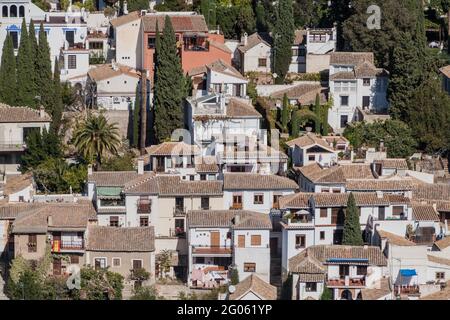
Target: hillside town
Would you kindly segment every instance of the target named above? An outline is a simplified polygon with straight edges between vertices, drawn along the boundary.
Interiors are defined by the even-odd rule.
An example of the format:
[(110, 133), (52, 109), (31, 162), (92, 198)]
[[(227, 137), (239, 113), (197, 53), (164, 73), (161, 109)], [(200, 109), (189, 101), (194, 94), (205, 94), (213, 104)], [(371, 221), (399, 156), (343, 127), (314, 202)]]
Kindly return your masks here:
[(450, 11), (446, 1), (396, 0), (371, 1), (377, 9), (368, 10), (368, 1), (258, 0), (149, 0), (0, 0), (0, 300), (450, 300)]

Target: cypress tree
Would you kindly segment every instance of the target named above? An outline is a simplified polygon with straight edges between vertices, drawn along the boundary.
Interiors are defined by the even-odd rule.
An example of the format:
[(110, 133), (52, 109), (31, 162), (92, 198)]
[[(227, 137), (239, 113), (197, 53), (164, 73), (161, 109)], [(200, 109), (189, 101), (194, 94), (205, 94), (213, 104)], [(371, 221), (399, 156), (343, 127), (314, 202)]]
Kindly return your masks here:
[(140, 116), (139, 118), (141, 105), (140, 99), (139, 82), (136, 87), (135, 100), (134, 104), (133, 119), (133, 140), (132, 138), (133, 143), (133, 147), (138, 147), (139, 145), (139, 130)]
[(287, 94), (284, 94), (283, 99), (281, 114), (281, 121), (283, 132), (286, 132), (287, 130), (288, 124), (289, 118), (288, 120), (289, 112), (289, 103), (288, 99)]
[[(37, 95), (38, 95), (37, 78), (38, 77), (36, 69), (37, 59), (38, 45), (37, 41), (35, 28), (33, 20), (30, 21), (30, 22), (28, 35), (30, 44), (30, 55), (32, 62), (33, 67), (33, 71), (29, 74), (32, 80), (32, 87), (30, 87), (34, 100)], [(36, 100), (35, 103), (36, 105)]]
[(3, 46), (1, 63), (0, 68), (0, 98), (1, 102), (14, 106), (16, 103), (17, 90), (16, 69), (16, 60), (14, 55), (14, 51), (12, 37), (8, 34), (5, 39)]
[(46, 156), (46, 151), (43, 146), (43, 142), (41, 133), (37, 130), (33, 130), (27, 137), (26, 141), (27, 147), (24, 153), (21, 157), (20, 171), (23, 173), (33, 169), (37, 167), (42, 161), (46, 159), (47, 155)]
[(52, 93), (53, 86), (48, 85), (52, 83), (52, 76), (50, 54), (50, 49), (47, 40), (46, 34), (42, 23), (40, 24), (38, 50), (36, 57), (36, 71), (37, 79), (36, 83), (40, 93), (40, 104), (44, 106), (46, 110), (49, 114), (52, 114), (51, 109), (51, 104), (53, 100)]
[(298, 115), (299, 110), (295, 109), (292, 114), (291, 125), (291, 134), (293, 138), (297, 138), (299, 136), (300, 126), (300, 120), (299, 113)]
[(59, 65), (57, 59), (55, 59), (55, 64), (53, 76), (53, 95), (52, 93), (53, 100), (52, 104), (50, 108), (51, 110), (52, 122), (51, 131), (56, 134), (58, 133), (60, 128), (63, 110), (62, 93), (61, 83), (60, 78), (60, 72)]
[(34, 71), (33, 61), (31, 57), (32, 53), (26, 25), (25, 17), (22, 22), (20, 42), (18, 51), (17, 60), (17, 81), (16, 104), (22, 106), (30, 106), (34, 105), (34, 99), (33, 92), (32, 88), (34, 87), (31, 75)]
[(342, 245), (362, 246), (364, 244), (363, 241), (361, 229), (359, 220), (359, 216), (355, 200), (353, 193), (350, 193), (347, 203), (347, 208), (345, 218), (343, 233), (343, 240)]
[(274, 31), (274, 42), (273, 67), (274, 71), (277, 75), (275, 81), (279, 84), (283, 83), (287, 74), (292, 57), (292, 50), (291, 50), (294, 39), (295, 25), (293, 17), (293, 9), (292, 0), (279, 0), (278, 5), (277, 16)]
[(157, 54), (155, 93), (155, 137), (159, 142), (171, 137), (172, 131), (179, 128), (183, 128), (183, 113), (182, 104), (184, 97), (184, 77), (179, 55), (177, 51), (175, 34), (169, 16), (165, 17), (165, 25), (162, 37)]
[(317, 118), (315, 121), (315, 133), (320, 134), (321, 130), (322, 109), (321, 106), (320, 102), (320, 98), (319, 94), (316, 94), (314, 109), (314, 112)]

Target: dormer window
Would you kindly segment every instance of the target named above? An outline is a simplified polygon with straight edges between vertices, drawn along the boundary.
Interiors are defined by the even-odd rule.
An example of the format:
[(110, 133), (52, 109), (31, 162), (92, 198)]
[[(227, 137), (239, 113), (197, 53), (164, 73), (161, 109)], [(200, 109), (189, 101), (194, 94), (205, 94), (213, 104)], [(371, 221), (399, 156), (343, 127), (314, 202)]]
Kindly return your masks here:
[(364, 78), (363, 81), (363, 86), (370, 86), (370, 81), (371, 83), (370, 78)]

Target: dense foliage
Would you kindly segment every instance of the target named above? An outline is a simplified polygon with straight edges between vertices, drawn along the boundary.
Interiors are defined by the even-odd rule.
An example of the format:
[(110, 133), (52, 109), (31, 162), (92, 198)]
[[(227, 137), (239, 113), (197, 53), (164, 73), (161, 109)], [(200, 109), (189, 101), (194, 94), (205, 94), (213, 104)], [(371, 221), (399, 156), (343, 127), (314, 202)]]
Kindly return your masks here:
[(355, 200), (353, 193), (350, 193), (347, 204), (343, 232), (343, 238), (342, 245), (361, 246), (364, 244), (363, 241), (361, 228), (359, 220), (359, 215)]

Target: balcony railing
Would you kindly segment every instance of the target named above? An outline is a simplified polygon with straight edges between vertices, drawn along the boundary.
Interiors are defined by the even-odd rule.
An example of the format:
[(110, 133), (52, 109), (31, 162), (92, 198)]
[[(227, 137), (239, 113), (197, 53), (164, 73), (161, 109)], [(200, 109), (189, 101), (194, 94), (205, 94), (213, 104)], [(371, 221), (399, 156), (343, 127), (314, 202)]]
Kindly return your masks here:
[(26, 145), (24, 142), (20, 141), (11, 141), (7, 143), (0, 143), (0, 151), (22, 151), (26, 149)]
[(395, 295), (405, 294), (408, 295), (418, 295), (420, 294), (420, 290), (419, 286), (414, 286), (395, 286), (394, 291), (395, 291)]
[(231, 255), (232, 251), (232, 247), (229, 245), (225, 245), (227, 246), (192, 246), (192, 253), (195, 254), (220, 255)]
[(176, 217), (185, 216), (186, 214), (186, 209), (185, 207), (177, 206), (176, 206), (173, 211), (173, 216)]
[(344, 277), (342, 277), (334, 279), (328, 279), (327, 284), (327, 286), (332, 287), (364, 287), (366, 282), (365, 277), (359, 278), (352, 278), (348, 276)]
[(137, 213), (150, 213), (151, 211), (151, 203), (149, 202), (138, 202)]
[(169, 236), (172, 237), (184, 238), (186, 237), (186, 233), (184, 228), (178, 227), (174, 228), (176, 229), (169, 229)]
[(53, 240), (52, 243), (52, 252), (58, 252), (62, 250), (83, 250), (84, 248), (84, 239), (80, 239), (78, 240)]
[(231, 207), (230, 206), (230, 210), (242, 210), (243, 206), (242, 203), (233, 203)]

